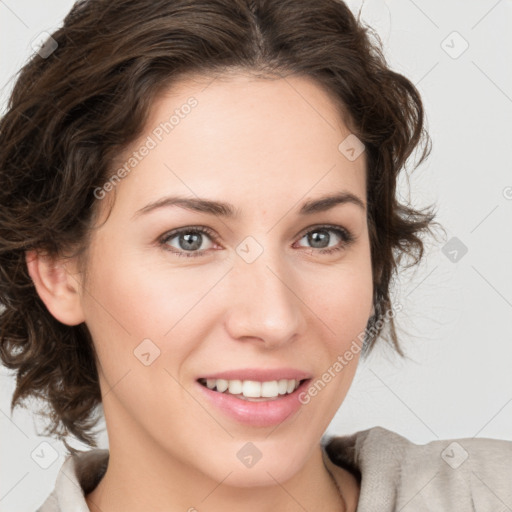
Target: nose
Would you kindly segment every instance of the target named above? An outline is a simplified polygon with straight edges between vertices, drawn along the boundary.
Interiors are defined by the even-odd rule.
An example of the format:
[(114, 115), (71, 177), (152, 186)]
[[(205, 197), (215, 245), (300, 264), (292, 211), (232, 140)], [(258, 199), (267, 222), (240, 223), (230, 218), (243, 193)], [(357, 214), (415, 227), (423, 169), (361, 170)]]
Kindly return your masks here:
[(271, 255), (269, 250), (265, 250), (254, 262), (248, 264), (241, 256), (235, 259), (234, 267), (228, 275), (228, 285), (230, 292), (229, 307), (226, 313), (227, 317), (225, 325), (227, 330), (233, 339), (244, 341), (253, 340), (268, 349), (276, 349), (294, 341), (305, 324), (304, 311), (306, 307), (301, 299), (298, 281), (291, 268), (287, 267), (282, 254)]

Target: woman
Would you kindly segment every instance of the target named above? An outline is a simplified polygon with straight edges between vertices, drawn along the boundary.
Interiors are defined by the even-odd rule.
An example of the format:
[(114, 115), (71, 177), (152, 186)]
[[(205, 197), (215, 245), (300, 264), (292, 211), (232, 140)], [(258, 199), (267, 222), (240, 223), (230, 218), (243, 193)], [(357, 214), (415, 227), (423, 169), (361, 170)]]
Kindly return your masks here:
[[(21, 72), (0, 129), (1, 215), (1, 353), (3, 363), (18, 374), (13, 406), (31, 395), (46, 398), (52, 423), (48, 432), (65, 441), (70, 435), (96, 448), (93, 429), (103, 409), (109, 440), (109, 450), (70, 451), (52, 492), (39, 511), (195, 510), (294, 511), (488, 510), (495, 497), (512, 504), (510, 479), (503, 470), (512, 453), (512, 442), (479, 439), (438, 441), (420, 447), (381, 427), (327, 440), (323, 433), (348, 393), (360, 357), (369, 354), (382, 334), (403, 355), (394, 329), (390, 282), (404, 254), (418, 263), (423, 253), (422, 233), (432, 231), (434, 213), (400, 204), (395, 196), (396, 178), (413, 150), (422, 144), (421, 163), (430, 149), (421, 100), (412, 82), (387, 67), (379, 47), (341, 1), (147, 0), (88, 0), (77, 3), (64, 22)], [(475, 476), (494, 490), (472, 484)]]

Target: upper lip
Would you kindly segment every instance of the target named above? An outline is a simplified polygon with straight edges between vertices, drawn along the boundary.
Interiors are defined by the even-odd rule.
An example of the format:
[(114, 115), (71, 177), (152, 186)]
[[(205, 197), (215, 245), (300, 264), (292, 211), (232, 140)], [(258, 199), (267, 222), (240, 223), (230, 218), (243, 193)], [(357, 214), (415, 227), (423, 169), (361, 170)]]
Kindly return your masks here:
[(242, 380), (240, 381), (248, 380), (264, 382), (284, 379), (291, 380), (293, 379), (298, 380), (310, 379), (312, 377), (310, 373), (301, 370), (290, 368), (263, 369), (251, 368), (246, 368), (244, 369), (237, 369), (219, 372), (201, 376), (200, 378), (207, 379)]

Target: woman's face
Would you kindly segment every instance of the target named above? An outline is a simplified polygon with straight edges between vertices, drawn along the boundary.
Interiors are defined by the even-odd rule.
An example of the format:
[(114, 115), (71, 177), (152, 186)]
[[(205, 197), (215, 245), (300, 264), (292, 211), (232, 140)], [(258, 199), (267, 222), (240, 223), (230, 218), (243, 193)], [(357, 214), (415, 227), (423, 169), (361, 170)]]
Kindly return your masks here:
[[(356, 338), (365, 329), (372, 307), (372, 273), (366, 216), (365, 157), (351, 138), (338, 147), (350, 135), (325, 91), (306, 78), (292, 77), (274, 80), (250, 79), (240, 74), (209, 81), (183, 81), (155, 102), (146, 130), (136, 143), (121, 155), (114, 170), (126, 167), (101, 191), (97, 191), (101, 216), (88, 253), (88, 279), (81, 293), (81, 307), (97, 351), (102, 395), (111, 451), (135, 463), (148, 455), (222, 481), (229, 473), (232, 486), (250, 486), (269, 482), (269, 473), (278, 481), (286, 480), (305, 465), (347, 393), (357, 367), (359, 352), (353, 349)], [(271, 396), (293, 387), (288, 381), (311, 379), (290, 395)], [(353, 200), (310, 205), (321, 198), (342, 194)], [(256, 381), (241, 384), (243, 393), (271, 395), (259, 400), (239, 398), (240, 386), (236, 381)], [(109, 218), (102, 226), (112, 195), (116, 198)], [(228, 391), (209, 390), (203, 383), (211, 386), (229, 386)], [(307, 388), (320, 379), (323, 383), (310, 395)], [(191, 201), (189, 205), (169, 200), (178, 197)], [(352, 350), (351, 361), (343, 355)], [(346, 242), (345, 232), (354, 239)]]

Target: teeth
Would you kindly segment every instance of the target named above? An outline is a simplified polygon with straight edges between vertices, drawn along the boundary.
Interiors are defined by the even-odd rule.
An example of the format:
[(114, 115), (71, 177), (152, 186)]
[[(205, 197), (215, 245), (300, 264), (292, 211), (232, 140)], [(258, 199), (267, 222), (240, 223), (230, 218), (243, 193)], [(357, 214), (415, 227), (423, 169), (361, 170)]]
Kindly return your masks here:
[(288, 381), (285, 379), (283, 379), (278, 381), (278, 392), (281, 396), (282, 395), (287, 393)]
[(227, 390), (229, 386), (229, 382), (227, 380), (221, 379), (216, 379), (218, 380), (212, 379), (214, 383), (212, 388), (210, 389), (213, 389), (213, 387), (216, 387), (218, 392), (223, 392)]
[(242, 381), (238, 380), (230, 380), (232, 381), (228, 381), (228, 392), (231, 394), (241, 394), (243, 389)]
[(238, 380), (210, 379), (200, 379), (201, 383), (206, 385), (209, 389), (236, 395), (241, 395), (247, 398), (275, 398), (279, 396), (292, 393), (300, 385), (300, 381), (295, 379), (285, 379), (263, 382), (247, 380), (242, 381)]

